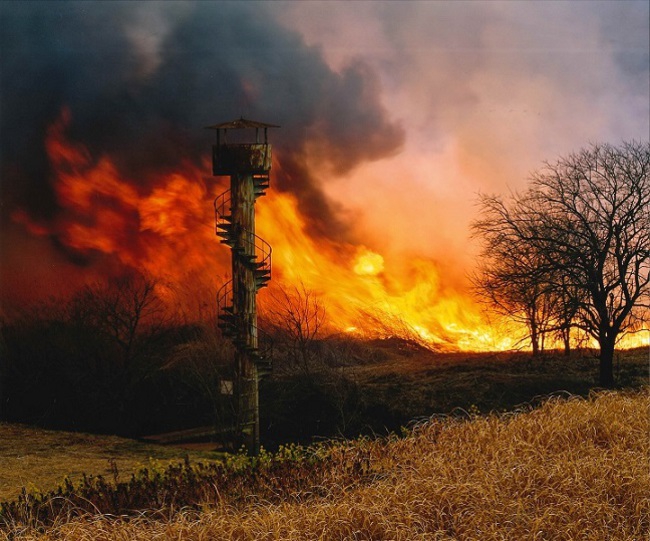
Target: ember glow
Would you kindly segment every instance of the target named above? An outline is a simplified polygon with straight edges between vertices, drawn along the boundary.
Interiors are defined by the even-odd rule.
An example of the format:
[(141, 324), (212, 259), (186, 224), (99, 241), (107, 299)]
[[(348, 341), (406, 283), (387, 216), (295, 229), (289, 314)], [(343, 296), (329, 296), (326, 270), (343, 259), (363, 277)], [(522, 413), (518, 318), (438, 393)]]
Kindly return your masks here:
[[(467, 278), (478, 250), (467, 237), (477, 193), (522, 189), (532, 169), (589, 143), (648, 138), (648, 2), (550, 3), (480, 2), (230, 3), (182, 2), (70, 3), (43, 4), (11, 2), (0, 3), (0, 46), (3, 50), (2, 105), (2, 302), (20, 303), (72, 292), (81, 285), (138, 267), (157, 278), (170, 307), (199, 315), (213, 311), (213, 293), (230, 273), (229, 252), (215, 237), (212, 200), (227, 187), (227, 179), (210, 176), (211, 139), (201, 127), (241, 115), (283, 126), (270, 136), (275, 150), (270, 192), (257, 203), (258, 233), (273, 246), (273, 282), (260, 295), (261, 305), (275, 287), (303, 285), (322, 299), (334, 331), (384, 334), (405, 329), (443, 349), (498, 350), (516, 346), (524, 330), (497, 324), (470, 295)], [(625, 345), (648, 344), (647, 331), (629, 337)]]

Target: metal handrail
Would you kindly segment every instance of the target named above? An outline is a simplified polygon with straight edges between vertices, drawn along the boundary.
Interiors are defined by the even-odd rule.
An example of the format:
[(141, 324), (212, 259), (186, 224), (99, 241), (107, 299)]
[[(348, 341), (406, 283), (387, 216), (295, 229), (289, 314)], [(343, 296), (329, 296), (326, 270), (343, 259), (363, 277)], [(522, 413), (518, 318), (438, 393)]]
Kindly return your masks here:
[(270, 334), (265, 332), (260, 328), (256, 326), (255, 328), (257, 333), (258, 349), (260, 357), (270, 359), (272, 359), (274, 346), (273, 340)]
[[(248, 266), (253, 265), (253, 272), (256, 272), (256, 288), (263, 287), (266, 283), (266, 278), (271, 279), (272, 264), (272, 248), (270, 244), (253, 232), (238, 225), (240, 229), (236, 230), (232, 220), (232, 197), (231, 190), (226, 190), (214, 199), (215, 219), (215, 233), (223, 238), (225, 243), (232, 247), (232, 258), (238, 258)], [(226, 329), (233, 324), (233, 335), (238, 339), (242, 338), (242, 331), (239, 327), (237, 314), (232, 313), (232, 318), (224, 317), (227, 313), (226, 308), (234, 308), (234, 283), (232, 279), (221, 286), (216, 295), (218, 320), (222, 318)], [(255, 325), (252, 330), (257, 337), (256, 341), (255, 356), (259, 361), (266, 359), (270, 363), (272, 358), (273, 344), (268, 334)], [(262, 279), (258, 283), (257, 278)]]
[(215, 231), (218, 235), (218, 228), (221, 224), (225, 223), (229, 223), (229, 221), (226, 217), (226, 206), (230, 204), (231, 200), (231, 190), (227, 190), (217, 196), (214, 201), (215, 215)]
[[(266, 332), (256, 325), (253, 327), (257, 336), (257, 346), (258, 356), (261, 358), (271, 359), (274, 346), (272, 338), (270, 334)], [(222, 286), (217, 293), (217, 301), (218, 315), (225, 313), (226, 306), (232, 306), (233, 288), (233, 281), (231, 280), (222, 285)]]
[[(218, 315), (219, 315), (225, 312), (225, 306), (232, 305), (233, 291), (233, 281), (229, 279), (217, 292), (216, 299), (217, 303)], [(227, 302), (230, 300), (232, 302)]]
[(270, 244), (256, 234), (252, 234), (255, 240), (255, 261), (260, 264), (259, 268), (269, 271), (269, 278), (272, 270), (271, 262), (272, 256), (272, 248)]
[[(272, 268), (271, 264), (272, 250), (271, 245), (259, 236), (243, 227), (243, 231), (252, 237), (252, 251), (249, 243), (247, 252), (253, 252), (255, 259), (255, 263), (260, 264), (259, 268), (269, 272), (269, 278)], [(217, 196), (214, 201), (215, 215), (215, 232), (219, 236), (219, 227), (223, 225), (231, 222), (226, 213), (226, 209), (231, 201), (231, 191), (227, 190)]]

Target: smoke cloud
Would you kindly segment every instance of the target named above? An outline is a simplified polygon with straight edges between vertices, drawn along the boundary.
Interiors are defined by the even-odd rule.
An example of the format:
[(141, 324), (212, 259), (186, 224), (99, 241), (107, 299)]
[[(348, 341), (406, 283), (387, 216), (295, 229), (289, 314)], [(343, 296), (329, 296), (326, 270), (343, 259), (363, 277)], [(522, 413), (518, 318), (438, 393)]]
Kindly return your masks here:
[(372, 67), (382, 83), (384, 103), (409, 134), (401, 154), (378, 162), (364, 164), (328, 194), (354, 208), (372, 207), (364, 216), (365, 232), (381, 231), (381, 245), (436, 255), (460, 269), (471, 264), (471, 247), (467, 227), (477, 211), (474, 204), (478, 192), (503, 193), (524, 188), (532, 171), (541, 167), (544, 160), (553, 160), (597, 141), (618, 144), (623, 140), (647, 140), (650, 132), (650, 7), (647, 1), (549, 2), (508, 2), (480, 0), (459, 2), (355, 2), (354, 17), (344, 2), (285, 3), (285, 24), (302, 32), (308, 44), (322, 47), (328, 63), (338, 70), (360, 59)]
[[(650, 128), (650, 46), (648, 1), (548, 2), (506, 2), (483, 0), (422, 2), (0, 2), (0, 91), (3, 284), (16, 284), (27, 274), (41, 284), (68, 267), (85, 278), (118, 266), (107, 247), (94, 253), (89, 247), (122, 242), (131, 251), (121, 264), (136, 264), (143, 253), (151, 265), (183, 259), (204, 269), (227, 268), (227, 250), (216, 250), (210, 207), (193, 206), (218, 190), (208, 164), (213, 135), (202, 127), (241, 116), (282, 126), (270, 132), (274, 151), (273, 189), (294, 195), (301, 217), (273, 222), (261, 204), (259, 225), (272, 223), (283, 231), (263, 232), (276, 246), (284, 242), (295, 249), (284, 265), (297, 273), (299, 258), (315, 286), (331, 283), (331, 290), (343, 280), (335, 271), (323, 278), (322, 267), (334, 260), (349, 276), (347, 300), (371, 283), (376, 285), (376, 302), (400, 300), (395, 310), (430, 311), (422, 325), (434, 330), (445, 302), (457, 321), (473, 309), (455, 300), (468, 298), (465, 277), (476, 253), (468, 235), (477, 193), (523, 190), (531, 173), (544, 163), (598, 141), (619, 144), (622, 140), (647, 139)], [(109, 175), (129, 187), (129, 204), (120, 209), (108, 190), (96, 189), (103, 211), (77, 211), (61, 200), (61, 179), (55, 177), (45, 144), (49, 130), (61, 120), (70, 111), (64, 136), (88, 149), (88, 172), (107, 155), (117, 170)], [(356, 256), (375, 253), (382, 262), (375, 274), (354, 274)], [(177, 233), (163, 238), (172, 197), (173, 212), (186, 209), (176, 220)], [(62, 234), (74, 225), (88, 242), (79, 248)], [(196, 193), (186, 198), (188, 186), (172, 178), (187, 168)], [(111, 238), (93, 238), (103, 220), (116, 225)], [(324, 259), (301, 258), (301, 242)], [(291, 228), (304, 223), (310, 239)], [(294, 207), (275, 202), (287, 214)], [(273, 261), (282, 269), (280, 249)]]
[(7, 201), (2, 218), (6, 221), (12, 206), (18, 206), (39, 220), (52, 220), (60, 210), (50, 184), (51, 172), (44, 146), (46, 130), (67, 107), (72, 119), (67, 133), (72, 140), (81, 141), (95, 158), (105, 154), (111, 155), (121, 175), (140, 190), (151, 190), (160, 174), (185, 161), (201, 165), (210, 152), (211, 134), (201, 127), (241, 116), (282, 125), (282, 129), (272, 132), (272, 141), (282, 162), (275, 187), (296, 194), (312, 234), (345, 235), (348, 227), (311, 173), (306, 150), (317, 149), (323, 165), (336, 174), (345, 173), (364, 161), (377, 159), (395, 153), (403, 143), (404, 133), (381, 104), (378, 79), (366, 63), (356, 62), (337, 73), (327, 65), (319, 48), (307, 46), (299, 35), (279, 25), (269, 5), (253, 3), (99, 2), (2, 2), (1, 9), (2, 89), (0, 97), (3, 198)]

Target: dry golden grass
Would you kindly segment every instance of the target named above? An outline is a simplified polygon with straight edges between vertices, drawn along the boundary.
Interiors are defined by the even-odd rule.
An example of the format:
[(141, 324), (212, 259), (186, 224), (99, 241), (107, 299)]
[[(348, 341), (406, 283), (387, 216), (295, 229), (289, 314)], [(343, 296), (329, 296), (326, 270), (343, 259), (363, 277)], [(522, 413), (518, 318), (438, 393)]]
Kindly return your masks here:
[(67, 521), (63, 518), (45, 533), (21, 532), (22, 539), (117, 540), (181, 539), (186, 540), (310, 540), (314, 539), (339, 540), (535, 540), (644, 541), (650, 537), (650, 442), (649, 399), (647, 389), (640, 392), (605, 392), (586, 399), (551, 399), (537, 409), (524, 413), (474, 418), (470, 421), (435, 420), (417, 428), (412, 436), (402, 439), (352, 442), (340, 445), (340, 453), (354, 453), (357, 445), (373, 451), (368, 482), (358, 486), (341, 487), (334, 474), (320, 497), (297, 495), (292, 500), (274, 504), (259, 502), (238, 509), (212, 502), (201, 512), (179, 513), (167, 519), (114, 519), (99, 516)]
[(142, 444), (128, 439), (111, 436), (102, 436), (71, 432), (47, 430), (21, 425), (0, 423), (0, 501), (16, 498), (24, 486), (28, 489), (49, 490), (56, 488), (67, 476), (75, 482), (80, 479), (84, 472), (111, 477), (111, 460), (114, 462), (120, 473), (120, 477), (128, 478), (130, 474), (149, 464), (151, 458), (164, 463), (182, 461), (187, 453), (192, 458), (204, 460), (209, 454), (156, 445)]

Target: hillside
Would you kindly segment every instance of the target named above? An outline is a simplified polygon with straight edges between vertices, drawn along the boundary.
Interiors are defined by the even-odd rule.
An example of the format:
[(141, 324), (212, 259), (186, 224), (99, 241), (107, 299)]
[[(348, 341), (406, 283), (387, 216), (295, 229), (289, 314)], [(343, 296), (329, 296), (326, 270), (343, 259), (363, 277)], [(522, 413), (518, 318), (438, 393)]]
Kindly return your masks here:
[[(488, 540), (577, 539), (625, 541), (646, 539), (650, 530), (650, 472), (646, 464), (650, 452), (648, 407), (650, 402), (647, 389), (639, 391), (596, 393), (587, 400), (579, 398), (551, 398), (535, 409), (488, 416), (438, 417), (419, 425), (406, 437), (337, 443), (329, 448), (328, 468), (320, 472), (318, 484), (282, 496), (282, 491), (262, 497), (240, 485), (238, 495), (226, 493), (195, 510), (175, 513), (163, 510), (154, 516), (126, 519), (91, 516), (59, 521), (45, 532), (23, 531), (22, 539), (110, 540), (115, 539), (283, 539), (287, 540), (320, 539)], [(355, 457), (364, 457), (352, 483), (349, 469), (343, 467)], [(304, 466), (296, 464), (290, 476), (299, 477)]]
[[(472, 353), (462, 352), (433, 352), (405, 340), (389, 339), (345, 344), (353, 351), (337, 357), (347, 362), (331, 366), (317, 365), (306, 378), (279, 374), (262, 385), (262, 435), (265, 446), (290, 441), (309, 442), (315, 435), (320, 439), (341, 435), (352, 438), (359, 434), (385, 434), (386, 430), (398, 431), (415, 419), (422, 419), (434, 414), (444, 414), (458, 408), (483, 412), (505, 411), (553, 393), (562, 392), (585, 396), (597, 387), (598, 363), (593, 350), (578, 350), (567, 356), (554, 350), (534, 358), (529, 352)], [(648, 383), (648, 347), (616, 352), (615, 372), (619, 388), (638, 388)]]

